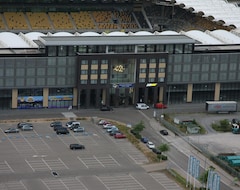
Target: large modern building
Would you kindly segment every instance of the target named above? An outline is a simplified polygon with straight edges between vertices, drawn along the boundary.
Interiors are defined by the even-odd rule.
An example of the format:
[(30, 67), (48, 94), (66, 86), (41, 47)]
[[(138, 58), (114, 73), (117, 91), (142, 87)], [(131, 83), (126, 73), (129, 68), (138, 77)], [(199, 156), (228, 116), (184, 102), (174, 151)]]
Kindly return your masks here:
[[(131, 1), (131, 6), (136, 12), (131, 17), (125, 9), (127, 6), (122, 4), (121, 10), (109, 11), (109, 4), (106, 12), (102, 11), (78, 11), (73, 13), (59, 12), (36, 12), (5, 12), (0, 15), (3, 21), (0, 25), (0, 80), (0, 109), (51, 108), (59, 108), (72, 106), (79, 109), (86, 108), (98, 108), (102, 104), (110, 105), (114, 107), (125, 106), (130, 106), (142, 101), (151, 105), (161, 101), (166, 104), (179, 103), (205, 102), (207, 100), (239, 100), (240, 86), (240, 63), (240, 37), (226, 26), (226, 29), (207, 31), (203, 32), (198, 30), (180, 31), (162, 31), (154, 32), (150, 21), (155, 19), (151, 16), (146, 17), (149, 6), (143, 9), (142, 4)], [(149, 31), (141, 31), (143, 22), (136, 22), (143, 18), (138, 15), (139, 12), (144, 13), (145, 26), (150, 26)], [(74, 19), (83, 17), (87, 20), (87, 24), (82, 24)], [(104, 23), (98, 18), (105, 19), (111, 14), (110, 23)], [(167, 4), (165, 12), (172, 11), (172, 7)], [(29, 10), (33, 5), (29, 3), (24, 9)], [(35, 29), (39, 26), (43, 28), (38, 33)], [(6, 11), (12, 7), (6, 2)], [(157, 5), (160, 10), (166, 6), (165, 5)], [(79, 32), (77, 27), (87, 27)], [(47, 20), (51, 20), (51, 25), (47, 25)], [(22, 6), (23, 0), (17, 7), (17, 9)], [(101, 7), (105, 7), (108, 3), (103, 3)], [(94, 32), (96, 25), (99, 32)], [(71, 20), (64, 23), (68, 17)], [(166, 25), (159, 25), (161, 29)], [(83, 32), (87, 29), (92, 32)], [(218, 27), (220, 23), (213, 25)], [(124, 31), (118, 30), (124, 27)], [(78, 13), (82, 16), (77, 18)], [(89, 8), (89, 4), (85, 6)]]

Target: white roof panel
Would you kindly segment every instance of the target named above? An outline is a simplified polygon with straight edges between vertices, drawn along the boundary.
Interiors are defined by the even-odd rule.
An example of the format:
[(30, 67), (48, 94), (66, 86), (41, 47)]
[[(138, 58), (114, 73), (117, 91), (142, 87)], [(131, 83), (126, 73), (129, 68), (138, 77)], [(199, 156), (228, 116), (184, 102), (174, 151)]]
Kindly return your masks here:
[(227, 44), (240, 44), (240, 37), (232, 33), (225, 30), (213, 30), (215, 31), (210, 31), (209, 34), (214, 37), (221, 40), (222, 41), (223, 41)]
[(1, 32), (0, 35), (0, 43), (5, 45), (6, 45), (6, 48), (27, 48), (32, 47), (29, 44), (24, 41), (21, 37), (16, 34), (9, 32)]

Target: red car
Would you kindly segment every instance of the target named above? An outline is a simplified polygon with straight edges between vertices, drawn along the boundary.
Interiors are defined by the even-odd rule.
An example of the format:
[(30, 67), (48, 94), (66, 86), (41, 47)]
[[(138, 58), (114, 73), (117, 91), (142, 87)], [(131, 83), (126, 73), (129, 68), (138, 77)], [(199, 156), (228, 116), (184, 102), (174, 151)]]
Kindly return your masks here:
[(166, 109), (167, 107), (168, 106), (162, 103), (156, 103), (155, 106), (155, 108), (160, 109)]
[(121, 133), (116, 133), (114, 136), (114, 138), (119, 139), (126, 138), (126, 135), (125, 135)]

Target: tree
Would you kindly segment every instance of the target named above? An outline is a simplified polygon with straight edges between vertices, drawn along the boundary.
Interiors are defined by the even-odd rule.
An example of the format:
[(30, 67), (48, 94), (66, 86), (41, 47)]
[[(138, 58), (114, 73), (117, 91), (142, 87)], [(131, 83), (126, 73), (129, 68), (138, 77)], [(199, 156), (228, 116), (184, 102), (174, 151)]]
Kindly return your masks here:
[[(170, 146), (168, 144), (164, 143), (165, 144), (161, 144), (158, 148), (162, 153), (166, 152), (170, 150)], [(158, 156), (160, 157), (158, 158), (161, 158), (163, 160), (167, 160), (167, 156), (162, 154)]]

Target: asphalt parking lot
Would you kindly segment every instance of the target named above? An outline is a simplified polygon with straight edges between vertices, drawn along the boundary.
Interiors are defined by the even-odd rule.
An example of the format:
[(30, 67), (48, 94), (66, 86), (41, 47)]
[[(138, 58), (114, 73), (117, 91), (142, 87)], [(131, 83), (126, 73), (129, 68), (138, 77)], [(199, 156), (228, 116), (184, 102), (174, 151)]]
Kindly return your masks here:
[[(17, 122), (0, 123), (0, 144), (1, 148), (0, 167), (0, 189), (15, 190), (29, 190), (33, 189), (38, 190), (46, 189), (51, 190), (57, 190), (66, 189), (71, 190), (78, 189), (89, 190), (96, 189), (100, 190), (111, 189), (160, 189), (181, 189), (178, 185), (161, 173), (157, 172), (147, 173), (141, 166), (147, 164), (148, 160), (141, 152), (125, 139), (115, 139), (108, 134), (101, 127), (90, 121), (86, 120), (81, 120), (81, 125), (87, 130), (83, 133), (75, 133), (71, 131), (69, 135), (57, 135), (50, 126), (50, 122), (33, 122), (34, 127), (34, 131), (22, 131), (12, 134), (5, 134), (4, 130), (10, 127), (16, 127)], [(68, 146), (72, 143), (76, 143), (85, 144), (86, 150), (70, 150)]]

